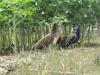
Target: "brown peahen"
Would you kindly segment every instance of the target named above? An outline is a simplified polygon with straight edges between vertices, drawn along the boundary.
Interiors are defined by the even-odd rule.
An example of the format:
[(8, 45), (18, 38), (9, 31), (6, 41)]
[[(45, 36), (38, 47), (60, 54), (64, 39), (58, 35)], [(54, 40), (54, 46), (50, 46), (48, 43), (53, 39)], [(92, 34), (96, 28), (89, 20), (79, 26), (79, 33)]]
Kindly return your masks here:
[(52, 44), (56, 44), (57, 39), (58, 40), (60, 33), (60, 28), (59, 23), (54, 23), (52, 27), (51, 32), (46, 35), (34, 44), (32, 47), (33, 50), (36, 49), (34, 50), (38, 49), (42, 49), (47, 48)]

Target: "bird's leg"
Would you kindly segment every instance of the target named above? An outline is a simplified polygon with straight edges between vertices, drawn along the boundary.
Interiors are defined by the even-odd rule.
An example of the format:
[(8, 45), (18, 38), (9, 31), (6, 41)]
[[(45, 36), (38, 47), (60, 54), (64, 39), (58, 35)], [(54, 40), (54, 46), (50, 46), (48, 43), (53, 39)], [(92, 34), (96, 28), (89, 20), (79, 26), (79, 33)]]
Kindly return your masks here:
[(72, 49), (73, 48), (72, 45), (69, 45), (68, 49)]
[(49, 46), (44, 46), (44, 51), (48, 51), (46, 50), (49, 49)]
[(62, 48), (61, 47), (57, 45), (57, 49), (62, 50)]
[(73, 44), (69, 44), (68, 47), (68, 49), (73, 49), (74, 48)]
[(75, 48), (73, 43), (72, 45), (72, 49)]
[(71, 49), (72, 47), (72, 45), (68, 43), (67, 46), (68, 49)]

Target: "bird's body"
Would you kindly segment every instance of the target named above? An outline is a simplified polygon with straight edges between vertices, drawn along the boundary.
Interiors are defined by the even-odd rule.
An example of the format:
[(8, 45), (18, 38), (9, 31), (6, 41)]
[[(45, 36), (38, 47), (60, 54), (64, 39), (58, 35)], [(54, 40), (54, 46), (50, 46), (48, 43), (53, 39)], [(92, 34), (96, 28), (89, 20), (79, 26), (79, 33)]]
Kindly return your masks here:
[(1, 55), (8, 55), (14, 52), (13, 50), (14, 46), (13, 42), (12, 44), (8, 45), (9, 46), (5, 48), (1, 48), (0, 51), (1, 49), (0, 54)]
[[(55, 23), (52, 28), (51, 32), (46, 35), (42, 38), (36, 43), (32, 46), (33, 51), (35, 49), (43, 49), (48, 47), (52, 44), (57, 42), (54, 42), (57, 41), (58, 38), (56, 38), (60, 36), (59, 35), (60, 33), (58, 24)], [(55, 38), (55, 41), (54, 40)]]
[(81, 37), (77, 37), (76, 34), (73, 34), (69, 36), (66, 41), (65, 45), (66, 47), (71, 46), (71, 45), (76, 43), (79, 39)]
[(36, 43), (34, 44), (32, 48), (37, 49), (42, 49), (48, 47), (50, 43), (51, 44), (53, 41), (53, 39), (51, 33), (48, 34), (42, 38)]
[(62, 38), (62, 40), (61, 40), (59, 45), (61, 48), (65, 48), (65, 49), (70, 46), (73, 46), (71, 45), (77, 43), (80, 38), (80, 26), (78, 26), (75, 33), (71, 35), (66, 38), (67, 37)]

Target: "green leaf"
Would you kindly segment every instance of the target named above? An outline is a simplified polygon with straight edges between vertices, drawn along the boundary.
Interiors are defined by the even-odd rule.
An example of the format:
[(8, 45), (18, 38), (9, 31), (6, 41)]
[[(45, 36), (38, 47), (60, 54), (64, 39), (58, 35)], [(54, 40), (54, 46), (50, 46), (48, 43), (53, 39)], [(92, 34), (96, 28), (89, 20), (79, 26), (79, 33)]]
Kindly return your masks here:
[(5, 9), (4, 8), (0, 8), (0, 12), (4, 11)]

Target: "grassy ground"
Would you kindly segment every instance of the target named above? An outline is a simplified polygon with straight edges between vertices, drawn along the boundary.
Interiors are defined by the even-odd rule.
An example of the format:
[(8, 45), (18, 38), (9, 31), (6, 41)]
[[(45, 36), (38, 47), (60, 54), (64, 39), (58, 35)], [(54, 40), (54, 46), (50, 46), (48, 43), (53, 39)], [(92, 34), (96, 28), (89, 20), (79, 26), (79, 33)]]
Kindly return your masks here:
[(54, 48), (51, 49), (45, 52), (22, 52), (19, 54), (15, 54), (14, 56), (17, 60), (16, 62), (15, 71), (7, 75), (100, 75), (100, 66), (99, 64), (100, 58), (98, 59), (96, 59), (98, 58), (96, 57), (100, 55), (100, 47), (99, 42), (100, 44), (100, 37), (97, 42), (96, 40), (97, 45), (96, 43), (96, 45), (92, 45), (91, 47), (85, 47), (75, 48), (67, 50), (61, 50), (61, 51)]

